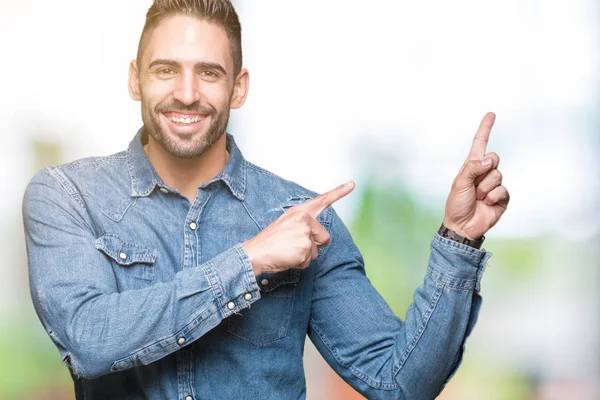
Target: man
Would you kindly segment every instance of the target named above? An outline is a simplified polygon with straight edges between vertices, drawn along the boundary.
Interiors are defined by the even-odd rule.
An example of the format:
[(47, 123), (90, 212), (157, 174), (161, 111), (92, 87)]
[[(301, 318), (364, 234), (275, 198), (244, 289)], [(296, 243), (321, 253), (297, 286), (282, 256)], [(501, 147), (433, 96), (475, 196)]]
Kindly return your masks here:
[(432, 252), (424, 283), (417, 290), (404, 322), (396, 317), (366, 278), (362, 257), (341, 220), (330, 206), (355, 188), (350, 182), (320, 196), (247, 162), (226, 129), (230, 108), (242, 107), (248, 92), (249, 72), (242, 68), (241, 33), (237, 15), (228, 0), (155, 0), (147, 16), (136, 59), (130, 65), (129, 91), (133, 99), (141, 101), (143, 125), (126, 151), (105, 157), (88, 158), (39, 172), (30, 183), (23, 202), (32, 297), (40, 320), (71, 371), (78, 399), (217, 399), (250, 398), (288, 399), (306, 397), (302, 358), (306, 334), (339, 375), (369, 399), (432, 399), (439, 393), (460, 363), (464, 341), (474, 326), (480, 304), (479, 283), (489, 254), (479, 249), (485, 233), (499, 220), (510, 199), (501, 182), (498, 156), (485, 150), (495, 115), (486, 114), (475, 137), (470, 156), (456, 178), (447, 202), (444, 225), (432, 241)]

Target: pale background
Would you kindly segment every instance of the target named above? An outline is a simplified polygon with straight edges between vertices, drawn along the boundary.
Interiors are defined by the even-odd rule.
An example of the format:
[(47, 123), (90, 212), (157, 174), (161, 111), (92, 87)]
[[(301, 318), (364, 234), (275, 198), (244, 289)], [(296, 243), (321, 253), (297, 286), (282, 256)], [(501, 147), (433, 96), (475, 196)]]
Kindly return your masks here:
[[(243, 25), (245, 66), (250, 70), (251, 90), (245, 107), (232, 113), (230, 128), (247, 159), (320, 193), (353, 178), (358, 190), (335, 206), (351, 230), (367, 261), (367, 274), (402, 318), (412, 293), (424, 276), (429, 240), (440, 223), (449, 186), (467, 154), (474, 131), (486, 110), (499, 115), (488, 147), (502, 156), (501, 169), (513, 200), (500, 224), (489, 232), (485, 247), (494, 253), (482, 284), (484, 303), (479, 322), (468, 343), (463, 365), (440, 399), (600, 399), (599, 279), (600, 189), (599, 90), (600, 8), (597, 0), (472, 0), (411, 2), (393, 0), (288, 2), (271, 0), (235, 1)], [(40, 167), (86, 156), (110, 154), (125, 149), (141, 123), (139, 105), (129, 98), (126, 87), (128, 62), (134, 57), (149, 1), (0, 0), (0, 133), (0, 172), (6, 195), (0, 197), (0, 248), (4, 262), (0, 284), (0, 398), (72, 398), (70, 377), (36, 318), (30, 303), (20, 205), (26, 183)], [(306, 371), (309, 399), (353, 398), (307, 345)]]

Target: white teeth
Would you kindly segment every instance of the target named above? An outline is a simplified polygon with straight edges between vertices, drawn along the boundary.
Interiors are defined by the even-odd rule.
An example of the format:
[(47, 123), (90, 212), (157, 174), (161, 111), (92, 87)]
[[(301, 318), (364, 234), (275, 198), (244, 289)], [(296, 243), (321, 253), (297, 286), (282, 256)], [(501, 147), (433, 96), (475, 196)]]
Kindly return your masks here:
[(195, 123), (200, 121), (204, 118), (202, 116), (198, 116), (191, 118), (190, 117), (184, 118), (173, 117), (175, 116), (168, 118), (173, 122), (185, 124)]

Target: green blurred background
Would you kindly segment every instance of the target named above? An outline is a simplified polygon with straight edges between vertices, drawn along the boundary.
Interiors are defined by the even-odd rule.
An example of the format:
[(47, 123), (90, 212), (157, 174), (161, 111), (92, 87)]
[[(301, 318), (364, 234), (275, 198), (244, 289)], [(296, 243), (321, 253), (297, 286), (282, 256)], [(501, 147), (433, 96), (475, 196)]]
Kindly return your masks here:
[[(350, 178), (357, 182), (356, 192), (336, 205), (365, 258), (368, 277), (402, 319), (415, 291), (424, 278), (431, 238), (442, 220), (445, 196), (467, 153), (476, 127), (486, 110), (499, 115), (488, 150), (499, 152), (505, 181), (513, 199), (503, 220), (489, 232), (484, 248), (494, 253), (482, 280), (483, 306), (477, 326), (469, 340), (461, 368), (439, 398), (444, 399), (600, 399), (599, 252), (600, 219), (599, 126), (599, 5), (593, 0), (539, 2), (534, 0), (427, 2), (312, 0), (299, 2), (235, 1), (244, 29), (244, 58), (252, 76), (248, 104), (231, 115), (230, 128), (247, 159), (316, 191), (323, 192)], [(50, 3), (39, 0), (0, 1), (0, 46), (4, 59), (0, 83), (0, 113), (2, 177), (10, 196), (2, 196), (0, 235), (5, 264), (0, 282), (0, 399), (73, 399), (70, 375), (37, 319), (29, 295), (20, 203), (26, 183), (40, 168), (86, 156), (109, 154), (124, 149), (140, 125), (139, 106), (127, 97), (127, 64), (134, 56), (149, 1), (130, 2), (62, 0)], [(311, 345), (307, 343), (305, 365), (309, 399), (360, 399), (333, 373)]]

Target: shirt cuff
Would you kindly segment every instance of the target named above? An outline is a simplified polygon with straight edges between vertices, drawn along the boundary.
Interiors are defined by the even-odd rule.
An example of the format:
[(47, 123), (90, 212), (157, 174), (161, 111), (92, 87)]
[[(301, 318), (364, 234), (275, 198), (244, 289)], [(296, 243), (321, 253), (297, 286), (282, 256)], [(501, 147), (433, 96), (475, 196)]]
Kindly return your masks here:
[(431, 248), (431, 255), (428, 274), (435, 280), (444, 282), (448, 287), (460, 290), (471, 290), (480, 291), (480, 281), (488, 260), (493, 254), (483, 249), (480, 250), (442, 237), (436, 234), (432, 241)]
[(205, 273), (209, 280), (214, 291), (218, 306), (223, 319), (247, 307), (260, 298), (260, 290), (256, 282), (252, 265), (248, 256), (241, 244), (239, 244), (222, 253), (203, 265)]

